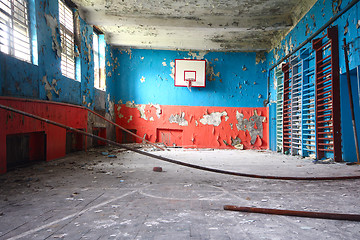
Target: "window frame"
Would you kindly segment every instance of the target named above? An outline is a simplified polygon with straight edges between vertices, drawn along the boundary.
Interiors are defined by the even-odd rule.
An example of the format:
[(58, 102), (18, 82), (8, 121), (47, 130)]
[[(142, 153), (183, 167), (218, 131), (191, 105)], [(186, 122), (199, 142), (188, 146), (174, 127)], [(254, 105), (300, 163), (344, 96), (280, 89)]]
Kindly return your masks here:
[(94, 68), (94, 87), (98, 89), (102, 90), (100, 86), (100, 66), (99, 41), (99, 34), (97, 34), (94, 30), (93, 35), (93, 50)]
[[(32, 49), (31, 34), (30, 30), (31, 26), (29, 12), (30, 12), (29, 5), (30, 4), (28, 0), (1, 0), (0, 5), (0, 52), (7, 54), (25, 62), (32, 63)], [(8, 45), (4, 44), (7, 43)]]
[[(101, 32), (94, 26), (93, 39), (93, 50), (94, 70), (94, 87), (99, 90), (106, 91), (106, 86), (105, 65), (105, 45), (104, 34)], [(98, 76), (98, 79), (95, 78)]]
[(74, 14), (70, 6), (68, 6), (64, 0), (58, 0), (60, 32), (61, 45), (62, 49), (61, 56), (61, 71), (62, 75), (71, 79), (76, 80), (75, 75), (76, 70), (75, 67), (76, 66), (75, 59), (75, 51), (74, 28)]

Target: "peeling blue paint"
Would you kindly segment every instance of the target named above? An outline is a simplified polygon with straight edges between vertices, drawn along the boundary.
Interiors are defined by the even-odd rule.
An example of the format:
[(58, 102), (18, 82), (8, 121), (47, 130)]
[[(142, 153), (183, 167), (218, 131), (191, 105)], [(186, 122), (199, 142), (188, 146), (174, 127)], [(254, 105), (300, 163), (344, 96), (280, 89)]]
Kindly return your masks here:
[[(156, 103), (163, 105), (207, 106), (242, 107), (263, 107), (264, 97), (259, 97), (259, 95), (266, 96), (266, 72), (261, 71), (266, 67), (265, 63), (256, 64), (256, 53), (252, 52), (248, 53), (240, 53), (231, 52), (227, 53), (219, 52), (210, 52), (203, 54), (205, 58), (201, 58), (200, 53), (181, 51), (153, 50), (147, 50), (131, 49), (130, 51), (120, 50), (116, 50), (114, 55), (118, 58), (120, 63), (114, 71), (117, 77), (115, 91), (116, 101), (122, 100), (124, 102), (133, 101), (139, 104)], [(206, 88), (192, 88), (191, 92), (185, 87), (175, 87), (173, 78), (174, 62), (175, 59), (193, 59), (195, 54), (200, 59), (205, 59), (207, 62)], [(246, 66), (246, 71), (243, 70), (243, 66)], [(141, 82), (143, 76), (145, 81)]]
[[(82, 52), (78, 51), (80, 56), (76, 58), (76, 80), (70, 79), (61, 74), (60, 59), (52, 48), (52, 30), (48, 25), (46, 21), (46, 16), (54, 17), (58, 22), (58, 2), (46, 0), (29, 0), (29, 7), (30, 31), (32, 45), (32, 63), (24, 62), (6, 54), (0, 52), (0, 95), (5, 96), (21, 97), (46, 100), (48, 92), (43, 81), (44, 75), (50, 84), (54, 81), (56, 82), (55, 91), (60, 94), (55, 94), (54, 90), (51, 90), (51, 101), (65, 102), (89, 107), (93, 108), (95, 96), (94, 87), (92, 40), (92, 35), (93, 31), (92, 26), (88, 25), (84, 20), (80, 19), (80, 30), (82, 34), (81, 44)], [(56, 28), (56, 39), (60, 44), (60, 33)], [(103, 39), (103, 45), (107, 44)], [(103, 100), (108, 101), (107, 97)], [(105, 94), (101, 95), (105, 97)]]
[[(358, 3), (332, 24), (332, 26), (338, 25), (339, 43), (339, 61), (341, 77), (340, 81), (341, 99), (341, 116), (343, 155), (343, 161), (355, 161), (356, 158), (354, 141), (352, 129), (351, 118), (349, 110), (349, 99), (346, 80), (345, 76), (346, 72), (343, 48), (343, 38), (346, 38), (347, 43), (350, 44), (349, 58), (350, 64), (350, 70), (353, 74), (358, 66), (360, 66), (360, 30), (357, 25), (360, 18), (360, 3)], [(298, 46), (327, 22), (339, 11), (345, 8), (352, 0), (334, 1), (326, 1), (318, 0), (315, 4), (284, 39), (282, 40), (280, 45), (267, 54), (267, 66), (270, 67), (287, 54), (286, 49), (293, 49)], [(360, 112), (359, 103), (360, 97), (354, 90), (354, 94), (353, 98), (355, 106), (356, 118), (356, 123), (359, 129), (360, 123), (360, 117), (358, 113)], [(271, 94), (270, 103), (276, 101), (276, 87), (273, 82), (273, 72), (271, 72), (270, 89)], [(275, 116), (274, 108), (270, 107), (270, 117)], [(359, 87), (357, 81), (352, 81), (353, 85), (352, 87), (356, 89)], [(274, 125), (270, 125), (270, 134), (276, 130)], [(317, 37), (322, 37), (324, 33), (320, 33)], [(311, 43), (305, 45), (309, 47)], [(291, 41), (292, 45), (289, 44)]]

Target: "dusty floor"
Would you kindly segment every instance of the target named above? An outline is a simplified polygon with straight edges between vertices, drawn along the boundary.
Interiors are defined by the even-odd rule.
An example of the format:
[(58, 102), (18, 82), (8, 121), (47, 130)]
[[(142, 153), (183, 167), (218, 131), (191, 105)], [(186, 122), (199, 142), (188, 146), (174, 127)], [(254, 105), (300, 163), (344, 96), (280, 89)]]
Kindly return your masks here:
[[(321, 182), (266, 180), (229, 176), (187, 168), (167, 163), (127, 151), (121, 151), (112, 148), (109, 154), (116, 154), (118, 158), (109, 158), (101, 153), (110, 149), (94, 149), (90, 151), (71, 154), (66, 158), (19, 169), (0, 176), (0, 239), (168, 239), (318, 239), (360, 239), (360, 223), (356, 222), (304, 218), (223, 211), (223, 205), (230, 205), (360, 214), (360, 192), (359, 188), (360, 180), (328, 181)], [(205, 166), (256, 174), (291, 176), (325, 176), (360, 175), (360, 165), (348, 166), (344, 164), (314, 164), (309, 160), (268, 152), (231, 150), (191, 150), (173, 149), (167, 152), (153, 151), (152, 153)], [(156, 166), (161, 166), (164, 171), (159, 173), (151, 170)]]

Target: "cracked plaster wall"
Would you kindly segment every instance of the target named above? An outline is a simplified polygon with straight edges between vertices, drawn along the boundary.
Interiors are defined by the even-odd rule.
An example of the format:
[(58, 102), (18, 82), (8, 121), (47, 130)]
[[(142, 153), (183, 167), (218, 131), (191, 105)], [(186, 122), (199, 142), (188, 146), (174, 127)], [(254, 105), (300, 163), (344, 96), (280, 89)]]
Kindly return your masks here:
[[(140, 136), (146, 136), (146, 139), (153, 142), (163, 142), (169, 146), (176, 146), (205, 148), (246, 149), (268, 149), (268, 112), (266, 108), (209, 107), (201, 106), (182, 106), (160, 105), (155, 108), (153, 104), (136, 104), (132, 102), (116, 104), (116, 122), (120, 125), (128, 129), (136, 129), (136, 133)], [(123, 139), (121, 131), (119, 131), (117, 137), (120, 142)], [(141, 143), (141, 140), (136, 141)]]
[[(126, 49), (116, 49), (112, 57), (118, 60), (113, 72), (108, 72), (111, 76), (115, 75), (115, 102), (122, 101), (122, 102), (133, 101), (138, 104), (146, 104), (151, 103), (165, 105), (204, 106), (249, 107), (262, 107), (266, 94), (266, 69), (265, 56), (251, 52), (247, 53), (239, 52), (202, 52), (180, 51), (156, 50)], [(174, 86), (174, 72), (175, 68), (174, 63), (174, 59), (204, 59), (207, 61), (206, 88), (192, 88), (190, 92), (187, 88)]]
[[(92, 46), (92, 27), (79, 17), (80, 27), (81, 44), (77, 51), (80, 56), (78, 61), (80, 69), (77, 69), (80, 74), (78, 81), (64, 77), (61, 73), (60, 66), (61, 44), (59, 32), (58, 11), (58, 1), (42, 0), (29, 1), (31, 9), (31, 14), (30, 35), (34, 35), (31, 39), (36, 43), (32, 49), (35, 50), (33, 58), (34, 64), (22, 61), (2, 53), (0, 53), (0, 95), (4, 96), (21, 97), (70, 103), (85, 106), (94, 109), (94, 106), (106, 108), (108, 113), (111, 105), (110, 101), (114, 102), (113, 95), (110, 91), (105, 94), (99, 94), (93, 89), (94, 81), (93, 77)], [(112, 51), (111, 47), (107, 46), (107, 54)], [(106, 98), (109, 93), (111, 95), (110, 99)], [(111, 65), (113, 61), (110, 57)], [(96, 99), (101, 102), (95, 102)]]
[[(352, 0), (318, 0), (314, 5), (288, 34), (280, 41), (278, 45), (271, 50), (267, 56), (268, 67), (271, 66), (284, 56), (303, 42), (326, 23), (328, 21), (337, 13), (346, 7)], [(352, 69), (360, 64), (360, 36), (359, 38), (360, 30), (360, 26), (359, 22), (360, 18), (360, 3), (357, 3), (353, 8), (348, 11), (331, 25), (337, 25), (339, 30), (340, 64), (341, 72), (345, 72), (345, 65), (342, 48), (342, 42), (343, 38), (346, 38), (347, 42), (352, 44), (352, 49), (349, 56), (350, 60), (350, 69)], [(322, 33), (318, 35), (321, 37)]]
[[(113, 68), (108, 74), (115, 77), (116, 120), (123, 126), (129, 129), (135, 129), (140, 136), (146, 134), (146, 138), (151, 141), (155, 141), (165, 134), (170, 134), (167, 139), (178, 136), (177, 145), (220, 148), (267, 148), (267, 134), (258, 134), (262, 138), (254, 136), (256, 141), (252, 140), (248, 130), (239, 130), (235, 127), (237, 123), (235, 108), (242, 112), (245, 107), (250, 112), (263, 106), (263, 101), (266, 94), (266, 57), (264, 53), (209, 52), (154, 50), (126, 49), (117, 49), (112, 53), (116, 63)], [(174, 59), (203, 59), (207, 60), (206, 83), (206, 88), (192, 88), (191, 92), (186, 87), (174, 87)], [(263, 116), (267, 118), (266, 109), (261, 109)], [(232, 138), (240, 141), (232, 145)], [(268, 122), (263, 122), (264, 130)], [(197, 108), (196, 114), (192, 108)], [(247, 118), (253, 115), (245, 114)]]
[[(353, 89), (359, 89), (360, 82), (356, 78), (357, 69), (360, 69), (360, 3), (358, 3), (349, 10), (333, 23), (332, 26), (338, 25), (339, 45), (340, 84), (341, 112), (343, 157), (344, 161), (356, 161), (355, 144), (354, 144), (350, 113), (349, 109), (347, 85), (345, 76), (346, 70), (343, 46), (343, 38), (345, 38), (347, 43), (350, 44), (349, 57), (349, 65)], [(267, 55), (267, 67), (270, 67), (293, 49), (298, 46), (315, 32), (340, 11), (346, 7), (352, 0), (318, 0), (308, 12), (286, 36), (282, 40), (279, 45), (270, 51)], [(276, 84), (271, 80), (270, 91), (271, 89), (271, 96), (269, 108), (270, 122), (270, 134), (272, 141), (270, 141), (270, 146), (272, 150), (276, 151), (275, 131), (276, 133), (275, 125), (276, 89)], [(360, 115), (357, 114), (360, 112), (360, 97), (358, 93), (354, 92), (353, 99), (355, 103), (356, 123), (360, 126)], [(274, 79), (272, 70), (270, 78)], [(318, 37), (324, 36), (321, 32)], [(306, 46), (311, 46), (310, 43)]]
[[(59, 30), (58, 9), (58, 2), (47, 0), (36, 0), (29, 1), (30, 7), (30, 34), (32, 37), (33, 63), (24, 62), (6, 54), (0, 53), (0, 96), (6, 96), (27, 98), (69, 103), (78, 105), (82, 105), (94, 110), (108, 119), (114, 120), (114, 99), (113, 90), (114, 80), (111, 76), (107, 76), (107, 83), (108, 87), (106, 92), (94, 89), (94, 85), (92, 40), (93, 28), (82, 19), (75, 10), (75, 23), (80, 24), (76, 27), (78, 34), (76, 41), (76, 80), (68, 78), (62, 75), (60, 67), (61, 55), (62, 50)], [(107, 136), (113, 139), (115, 138), (115, 128), (101, 121), (97, 118), (89, 118), (88, 131), (92, 133), (92, 127), (101, 126), (107, 128)], [(113, 48), (106, 44), (106, 61), (109, 62), (109, 68), (114, 65), (114, 59), (111, 57)], [(88, 138), (89, 147), (91, 143), (91, 138)]]

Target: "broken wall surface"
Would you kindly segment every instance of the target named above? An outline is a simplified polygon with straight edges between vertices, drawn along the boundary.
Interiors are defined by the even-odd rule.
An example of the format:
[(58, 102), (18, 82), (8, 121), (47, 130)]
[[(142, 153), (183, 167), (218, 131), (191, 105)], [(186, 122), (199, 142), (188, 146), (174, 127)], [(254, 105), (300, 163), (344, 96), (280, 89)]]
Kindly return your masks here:
[[(349, 57), (349, 63), (353, 94), (354, 108), (356, 120), (356, 125), (360, 126), (360, 79), (358, 70), (360, 65), (360, 3), (358, 3), (349, 10), (333, 23), (330, 26), (338, 26), (339, 55), (340, 77), (341, 127), (342, 133), (343, 160), (352, 162), (356, 160), (356, 156), (349, 104), (349, 96), (347, 88), (345, 60), (343, 46), (343, 39), (345, 38), (347, 43), (350, 44)], [(283, 57), (302, 43), (333, 17), (347, 6), (352, 0), (338, 0), (330, 1), (318, 0), (308, 12), (282, 40), (279, 45), (270, 51), (267, 55), (267, 69), (276, 63)], [(274, 71), (271, 71), (270, 90), (271, 95), (269, 108), (270, 119), (276, 119), (275, 107), (277, 86), (274, 80)], [(276, 128), (275, 124), (270, 124), (270, 137), (275, 135)], [(320, 38), (326, 33), (326, 29), (322, 32), (316, 38)], [(272, 150), (276, 151), (276, 143), (271, 145)], [(310, 41), (305, 47), (311, 47)], [(358, 134), (360, 137), (360, 129), (358, 128)]]
[[(235, 144), (238, 148), (268, 148), (268, 136), (267, 132), (268, 116), (267, 109), (263, 107), (263, 103), (266, 90), (266, 82), (265, 59), (260, 57), (255, 53), (238, 53), (170, 51), (129, 49), (124, 50), (118, 49), (115, 53), (116, 64), (111, 68), (116, 77), (115, 100), (116, 122), (153, 142), (163, 142), (170, 146), (181, 146), (223, 148), (234, 148)], [(206, 88), (197, 88), (175, 87), (174, 83), (175, 59), (206, 59)], [(118, 132), (118, 141), (129, 141), (122, 133)]]
[[(74, 108), (72, 112), (67, 111), (68, 106), (59, 105), (55, 108), (51, 108), (52, 104), (48, 100), (56, 102), (81, 105), (98, 112), (109, 119), (114, 120), (114, 101), (111, 90), (114, 81), (107, 79), (109, 84), (105, 91), (94, 89), (94, 84), (93, 27), (87, 24), (74, 9), (74, 23), (80, 34), (80, 43), (76, 45), (75, 53), (76, 75), (75, 79), (71, 79), (62, 75), (61, 70), (61, 48), (58, 1), (42, 0), (31, 0), (29, 3), (30, 33), (32, 44), (32, 63), (26, 62), (0, 52), (0, 97), (16, 97), (21, 105), (15, 103), (14, 107), (21, 107), (25, 111), (32, 111), (34, 103), (30, 101), (22, 101), (23, 98), (29, 99), (42, 100), (46, 106), (40, 113), (45, 117), (50, 117), (54, 114), (58, 116), (63, 114), (71, 120), (63, 122), (73, 127), (72, 123), (77, 121), (78, 114), (83, 114), (84, 109)], [(65, 152), (64, 130), (58, 131), (60, 138), (48, 137), (46, 143), (48, 156), (47, 160), (63, 157)], [(38, 128), (36, 123), (32, 127), (27, 127), (22, 124), (12, 125), (12, 131), (1, 131), (2, 145), (6, 146), (6, 133), (24, 134), (44, 130)], [(87, 128), (91, 134), (92, 129), (100, 125), (108, 129), (108, 136), (115, 138), (115, 131), (111, 126), (96, 118), (88, 124), (88, 118), (81, 117), (82, 130)], [(113, 64), (112, 56), (112, 46), (106, 45), (106, 54), (109, 64)], [(7, 126), (7, 119), (3, 114), (7, 113), (2, 110), (0, 121), (1, 126)], [(5, 106), (11, 102), (4, 101)]]
[[(5, 173), (7, 169), (7, 137), (13, 135), (17, 135), (39, 133), (43, 134), (46, 139), (44, 146), (45, 156), (44, 160), (48, 161), (59, 158), (64, 157), (66, 153), (66, 138), (67, 130), (56, 126), (44, 123), (32, 118), (27, 117), (11, 112), (0, 109), (0, 122), (2, 125), (2, 129), (0, 132), (0, 173)], [(33, 114), (37, 115), (68, 126), (86, 131), (88, 114), (86, 110), (73, 105), (58, 103), (49, 103), (41, 101), (4, 97), (0, 97), (0, 104), (8, 106)], [(19, 146), (15, 150), (20, 152), (24, 150)], [(39, 145), (39, 142), (35, 142), (35, 145)]]
[[(80, 28), (81, 42), (76, 48), (76, 80), (68, 78), (62, 75), (61, 70), (61, 41), (60, 39), (58, 1), (42, 0), (29, 1), (31, 39), (34, 43), (32, 49), (33, 63), (24, 62), (6, 54), (0, 52), (0, 96), (7, 96), (47, 100), (70, 103), (85, 106), (91, 109), (98, 103), (93, 102), (95, 98), (94, 83), (92, 39), (93, 28), (89, 25), (74, 10), (75, 19), (79, 19), (73, 23), (79, 22)], [(103, 101), (107, 101), (107, 96)]]

